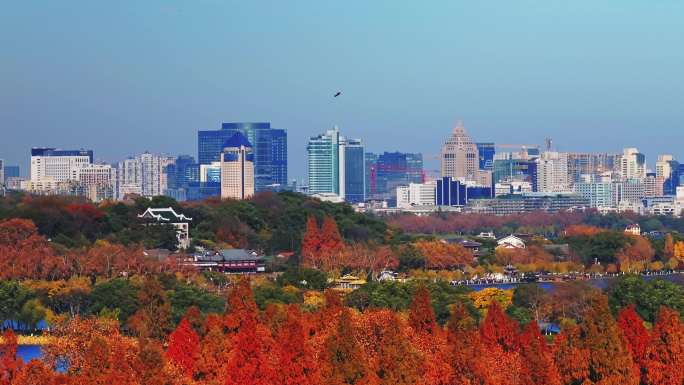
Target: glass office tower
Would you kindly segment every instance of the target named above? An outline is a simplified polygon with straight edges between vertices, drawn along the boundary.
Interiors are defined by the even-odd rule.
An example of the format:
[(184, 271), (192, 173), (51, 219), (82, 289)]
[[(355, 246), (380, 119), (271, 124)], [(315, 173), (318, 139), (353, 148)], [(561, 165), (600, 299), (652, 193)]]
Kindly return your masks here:
[(359, 203), (365, 201), (365, 165), (364, 148), (360, 139), (347, 139), (345, 147), (345, 200), (350, 203)]
[(255, 191), (261, 191), (278, 189), (287, 185), (287, 134), (285, 130), (272, 128), (269, 122), (233, 122), (223, 123), (220, 130), (198, 130), (198, 160), (200, 164), (209, 164), (220, 160), (220, 154), (223, 149), (223, 144), (237, 132), (243, 133), (253, 146), (255, 161), (254, 165), (255, 179)]

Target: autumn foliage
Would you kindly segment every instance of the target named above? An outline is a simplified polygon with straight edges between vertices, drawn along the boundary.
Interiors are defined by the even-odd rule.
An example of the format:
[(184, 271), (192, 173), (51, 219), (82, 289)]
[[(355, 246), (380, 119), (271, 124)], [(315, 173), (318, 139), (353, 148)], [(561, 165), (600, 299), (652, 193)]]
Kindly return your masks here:
[[(250, 281), (242, 280), (230, 291), (226, 313), (202, 317), (190, 310), (170, 334), (143, 333), (137, 338), (121, 332), (117, 323), (106, 319), (74, 317), (54, 328), (55, 343), (45, 347), (45, 362), (33, 361), (25, 364), (16, 359), (16, 341), (11, 332), (5, 333), (0, 350), (0, 384), (53, 384), (202, 385), (247, 384), (321, 385), (325, 384), (394, 385), (422, 384), (521, 385), (648, 384), (680, 385), (684, 379), (684, 328), (678, 314), (666, 308), (662, 308), (652, 330), (647, 329), (632, 307), (623, 309), (616, 320), (611, 314), (605, 297), (599, 294), (591, 297), (578, 325), (569, 324), (553, 339), (542, 335), (536, 322), (530, 322), (523, 328), (502, 310), (498, 301), (490, 301), (483, 318), (479, 323), (473, 315), (478, 313), (458, 301), (451, 309), (451, 315), (445, 327), (437, 323), (429, 290), (422, 286), (415, 290), (410, 308), (405, 313), (386, 309), (370, 309), (360, 312), (343, 305), (338, 295), (328, 291), (325, 306), (306, 313), (297, 305), (271, 305), (263, 312), (255, 304)], [(159, 314), (155, 304), (155, 285), (150, 282), (146, 302), (151, 314)], [(54, 371), (61, 366), (64, 373)]]

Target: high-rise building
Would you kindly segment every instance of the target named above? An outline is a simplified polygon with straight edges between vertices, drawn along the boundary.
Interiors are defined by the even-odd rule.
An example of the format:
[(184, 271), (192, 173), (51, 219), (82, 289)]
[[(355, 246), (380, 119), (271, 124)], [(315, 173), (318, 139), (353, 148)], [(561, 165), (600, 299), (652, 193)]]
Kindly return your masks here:
[(62, 182), (75, 181), (77, 176), (77, 169), (93, 163), (93, 150), (61, 150), (53, 148), (33, 148), (31, 151), (30, 180), (34, 185), (46, 183), (57, 183)]
[(79, 195), (86, 196), (90, 201), (99, 202), (103, 200), (115, 198), (116, 170), (111, 165), (105, 164), (91, 164), (77, 169), (77, 175), (76, 179), (80, 185), (82, 191)]
[(5, 163), (4, 168), (4, 177), (5, 181), (9, 178), (19, 178), (20, 176), (20, 170), (19, 166), (15, 165), (6, 165)]
[(608, 172), (615, 172), (620, 168), (621, 154), (603, 153), (567, 153), (568, 163), (568, 173), (569, 183), (572, 184), (582, 181), (582, 175), (599, 175)]
[(167, 174), (166, 169), (169, 165), (173, 164), (174, 158), (172, 157), (145, 152), (134, 157), (126, 159), (118, 163), (117, 172), (117, 197), (121, 199), (128, 194), (136, 194), (148, 197), (158, 196), (163, 194), (167, 188)]
[(340, 135), (339, 129), (337, 127), (327, 131), (323, 134), (316, 136), (310, 138), (307, 146), (308, 158), (308, 190), (310, 194), (335, 194), (341, 197), (345, 197), (345, 145), (346, 141), (344, 137)]
[(423, 161), (422, 154), (417, 153), (385, 152), (378, 155), (366, 153), (366, 165), (369, 173), (368, 180), (369, 188), (367, 197), (373, 199), (393, 201), (396, 197), (396, 187), (404, 185), (408, 185), (411, 183), (424, 183), (424, 178)]
[(171, 164), (166, 167), (167, 181), (167, 189), (175, 189), (182, 188), (192, 181), (197, 181), (198, 175), (193, 171), (197, 170), (195, 158), (189, 155), (179, 155), (175, 160), (173, 164)]
[(365, 183), (366, 179), (365, 172), (365, 156), (363, 144), (360, 139), (347, 139), (345, 147), (345, 197), (345, 201), (352, 203), (365, 202)]
[(237, 132), (225, 142), (220, 161), (221, 198), (226, 199), (236, 199), (240, 200), (247, 199), (254, 195), (255, 188), (254, 181), (254, 159), (253, 148), (246, 136), (239, 132)]
[(680, 166), (673, 156), (668, 154), (659, 155), (656, 164), (656, 188), (658, 195), (675, 195), (677, 186), (679, 186), (679, 172)]
[(641, 153), (635, 148), (625, 148), (620, 161), (620, 175), (622, 180), (631, 180), (629, 179), (642, 180), (645, 178), (646, 174), (645, 155)]
[(2, 159), (0, 159), (0, 186), (4, 185), (5, 183), (5, 167), (4, 160)]
[(221, 130), (199, 130), (198, 135), (198, 163), (207, 164), (220, 160), (220, 155), (223, 149), (223, 144), (237, 132), (242, 133), (253, 146), (255, 174), (255, 185), (256, 191), (272, 190), (278, 186), (287, 186), (287, 134), (285, 130), (272, 128), (269, 122), (234, 122), (230, 123), (222, 123)]
[(479, 170), (493, 170), (494, 157), (496, 153), (495, 144), (490, 142), (481, 142), (476, 144), (478, 150)]
[(567, 168), (568, 164), (567, 153), (551, 152), (544, 152), (537, 161), (537, 191), (542, 192), (565, 192), (569, 191), (570, 187)]
[[(375, 179), (377, 176), (376, 171), (378, 156), (378, 154), (368, 152), (364, 154), (365, 162), (365, 198), (373, 198), (373, 193), (371, 190), (371, 182), (376, 183), (376, 180), (370, 180), (372, 175)], [(374, 184), (373, 187), (377, 187)]]
[(476, 180), (479, 167), (479, 161), (478, 148), (466, 132), (462, 122), (460, 120), (453, 130), (452, 134), (446, 141), (442, 147), (440, 156), (441, 164), (441, 177), (451, 177), (455, 179), (470, 180)]
[(538, 177), (537, 163), (535, 159), (519, 159), (510, 158), (506, 159), (495, 159), (494, 164), (493, 178), (493, 183), (497, 183), (517, 181), (523, 181), (528, 182), (532, 185), (533, 191), (537, 191)]
[(644, 189), (644, 197), (651, 197), (662, 196), (662, 184), (659, 190), (657, 180), (655, 173), (648, 172), (645, 177), (643, 181)]

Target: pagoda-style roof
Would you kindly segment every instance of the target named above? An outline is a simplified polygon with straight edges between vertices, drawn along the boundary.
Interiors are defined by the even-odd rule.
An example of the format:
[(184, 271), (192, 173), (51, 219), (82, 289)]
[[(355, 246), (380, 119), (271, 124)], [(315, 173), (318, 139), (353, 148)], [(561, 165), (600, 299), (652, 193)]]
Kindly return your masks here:
[(178, 214), (171, 206), (166, 208), (149, 208), (143, 213), (137, 216), (138, 218), (149, 219), (153, 219), (159, 222), (177, 222), (192, 221), (192, 218), (188, 217), (183, 214)]

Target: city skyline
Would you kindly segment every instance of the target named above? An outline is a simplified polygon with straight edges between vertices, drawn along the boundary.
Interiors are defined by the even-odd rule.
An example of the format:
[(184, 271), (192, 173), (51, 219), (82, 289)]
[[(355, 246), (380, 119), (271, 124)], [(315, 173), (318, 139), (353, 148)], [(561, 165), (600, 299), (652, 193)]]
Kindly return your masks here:
[(481, 4), (445, 2), (422, 6), (410, 3), (272, 4), (267, 13), (259, 5), (234, 2), (204, 2), (193, 6), (166, 2), (120, 2), (110, 8), (103, 19), (100, 6), (78, 1), (63, 4), (14, 2), (4, 7), (0, 20), (0, 35), (7, 37), (0, 91), (0, 122), (5, 138), (0, 145), (0, 155), (8, 165), (19, 164), (24, 174), (28, 171), (28, 147), (93, 148), (97, 159), (111, 163), (141, 152), (195, 155), (196, 131), (227, 121), (268, 121), (289, 132), (290, 178), (304, 179), (306, 166), (305, 139), (337, 124), (349, 137), (362, 138), (367, 150), (436, 153), (445, 133), (459, 118), (464, 120), (475, 142), (540, 143), (549, 136), (560, 151), (618, 152), (627, 147), (637, 147), (648, 156), (648, 167), (653, 168), (657, 154), (670, 153), (682, 160), (684, 153), (674, 144), (683, 139), (681, 103), (683, 53), (673, 46), (684, 36), (684, 29), (678, 17), (684, 7), (681, 3), (601, 2), (580, 1), (569, 4), (542, 3), (531, 8), (505, 2)]

